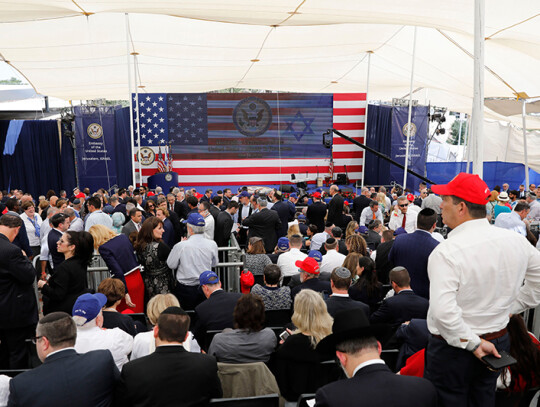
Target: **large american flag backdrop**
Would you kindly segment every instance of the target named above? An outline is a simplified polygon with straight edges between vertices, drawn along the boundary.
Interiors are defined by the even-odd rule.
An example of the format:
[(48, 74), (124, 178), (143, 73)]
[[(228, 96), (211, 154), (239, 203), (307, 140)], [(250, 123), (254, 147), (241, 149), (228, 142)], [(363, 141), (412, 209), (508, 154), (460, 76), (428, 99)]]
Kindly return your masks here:
[(163, 152), (169, 145), (173, 163), (173, 170), (179, 174), (180, 185), (198, 186), (213, 185), (252, 185), (290, 183), (292, 173), (298, 178), (309, 178), (314, 183), (318, 173), (320, 177), (328, 176), (330, 163), (333, 158), (334, 174), (345, 172), (345, 166), (351, 181), (361, 179), (363, 150), (334, 134), (332, 150), (324, 147), (322, 134), (332, 127), (359, 141), (364, 142), (366, 93), (334, 94), (263, 93), (228, 93), (190, 94), (145, 93), (138, 95), (138, 110), (135, 94), (132, 103), (136, 144), (138, 152), (138, 129), (140, 129), (141, 149), (146, 157), (141, 162), (143, 183), (157, 171), (157, 160), (147, 156), (150, 149), (157, 155), (160, 145)]

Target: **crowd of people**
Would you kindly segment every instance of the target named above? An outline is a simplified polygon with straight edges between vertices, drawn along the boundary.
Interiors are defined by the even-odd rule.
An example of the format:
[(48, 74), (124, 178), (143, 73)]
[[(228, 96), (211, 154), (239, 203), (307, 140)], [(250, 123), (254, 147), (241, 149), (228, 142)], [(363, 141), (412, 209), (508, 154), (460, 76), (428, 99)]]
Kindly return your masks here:
[[(518, 314), (540, 304), (540, 259), (535, 228), (540, 217), (535, 185), (510, 191), (508, 183), (491, 191), (478, 176), (461, 173), (447, 185), (420, 186), (418, 196), (397, 187), (362, 188), (358, 195), (347, 201), (336, 184), (301, 196), (272, 189), (250, 193), (247, 187), (200, 194), (194, 189), (176, 188), (165, 194), (161, 188), (121, 188), (111, 195), (105, 190), (50, 191), (37, 199), (18, 189), (0, 194), (0, 369), (28, 369), (28, 339), (33, 339), (41, 364), (10, 379), (0, 375), (0, 391), (9, 406), (94, 405), (146, 406), (161, 405), (203, 405), (239, 387), (226, 380), (220, 370), (257, 366), (257, 374), (244, 374), (255, 389), (274, 387), (287, 402), (295, 402), (301, 394), (314, 393), (317, 406), (493, 406), (497, 387), (508, 394), (522, 392), (540, 385), (540, 345)], [(231, 245), (231, 235), (244, 252), (243, 272), (238, 276), (243, 292), (225, 291), (215, 267), (225, 258), (218, 248)], [(88, 284), (88, 267), (99, 262), (111, 272), (94, 293)], [(518, 363), (497, 372), (481, 359), (488, 355), (498, 358), (503, 351), (511, 354)], [(380, 356), (383, 349), (399, 349), (396, 362), (387, 367)], [(281, 315), (281, 321), (264, 321), (272, 315)], [(145, 315), (143, 321), (129, 314)]]

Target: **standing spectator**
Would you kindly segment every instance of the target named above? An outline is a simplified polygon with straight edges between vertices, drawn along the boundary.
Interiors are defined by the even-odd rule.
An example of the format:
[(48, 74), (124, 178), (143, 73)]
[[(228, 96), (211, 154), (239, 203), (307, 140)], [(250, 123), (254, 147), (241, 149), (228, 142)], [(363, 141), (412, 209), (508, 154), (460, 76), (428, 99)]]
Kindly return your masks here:
[(22, 212), (21, 218), (24, 223), (31, 250), (31, 253), (27, 253), (31, 258), (39, 254), (41, 249), (40, 246), (40, 231), (42, 220), (40, 216), (35, 213), (35, 204), (31, 201), (27, 201), (21, 206)]
[(321, 198), (321, 194), (319, 192), (315, 192), (312, 196), (313, 203), (308, 206), (307, 210), (306, 215), (310, 224), (313, 224), (317, 226), (317, 230), (324, 230), (325, 223), (325, 219), (327, 212), (327, 207), (326, 203), (322, 202)]
[(257, 198), (257, 204), (259, 207), (259, 212), (253, 214), (244, 219), (241, 225), (249, 227), (248, 236), (249, 238), (254, 237), (260, 237), (263, 239), (266, 253), (271, 253), (274, 249), (278, 240), (278, 235), (281, 231), (282, 227), (282, 223), (278, 214), (277, 211), (272, 211), (267, 208), (268, 201), (264, 198)]
[(18, 216), (7, 214), (0, 217), (0, 266), (2, 278), (0, 280), (0, 332), (0, 369), (22, 369), (26, 367), (27, 355), (25, 340), (33, 335), (34, 329), (38, 320), (37, 302), (33, 287), (36, 275), (36, 271), (28, 259), (19, 248), (11, 243), (17, 234), (23, 222)]
[(129, 211), (129, 215), (130, 219), (122, 228), (121, 233), (129, 237), (130, 234), (134, 232), (138, 233), (142, 226), (141, 221), (142, 223), (142, 211), (137, 208), (134, 208)]
[(396, 230), (401, 227), (405, 229), (409, 233), (413, 233), (416, 229), (416, 225), (417, 211), (409, 211), (409, 202), (407, 196), (400, 196), (397, 200), (397, 206), (391, 214), (390, 219), (388, 226), (389, 229)]
[(368, 207), (371, 201), (369, 188), (362, 186), (361, 193), (354, 198), (353, 202), (353, 206), (354, 218), (357, 223), (360, 223), (360, 216), (363, 210)]
[(52, 265), (54, 271), (64, 260), (64, 255), (58, 252), (57, 243), (64, 233), (68, 230), (69, 226), (69, 218), (62, 213), (58, 213), (51, 217), (50, 221), (52, 228), (48, 234), (47, 239), (48, 249), (52, 259)]
[(85, 231), (87, 231), (95, 224), (100, 224), (112, 229), (112, 220), (110, 216), (102, 212), (102, 202), (100, 198), (96, 196), (93, 196), (86, 201), (89, 213), (85, 221)]
[(526, 237), (527, 235), (527, 227), (524, 221), (530, 211), (529, 203), (524, 202), (518, 202), (515, 207), (513, 211), (509, 213), (501, 213), (497, 218), (495, 222), (495, 226), (503, 228), (514, 231)]
[(173, 276), (171, 271), (166, 262), (171, 250), (162, 240), (163, 232), (163, 222), (156, 217), (150, 217), (144, 221), (134, 246), (139, 264), (144, 268), (143, 278), (145, 291), (145, 297), (147, 301), (157, 294), (164, 294), (168, 293), (172, 290)]
[(390, 230), (387, 230), (382, 233), (381, 243), (377, 248), (375, 255), (375, 268), (377, 273), (377, 277), (380, 282), (384, 284), (389, 284), (389, 274), (390, 270), (394, 267), (394, 263), (389, 259), (389, 254), (392, 248), (395, 241), (394, 238), (394, 231)]
[(368, 231), (366, 241), (367, 246), (370, 250), (375, 251), (379, 245), (381, 241), (381, 234), (383, 230), (383, 225), (381, 221), (377, 219), (370, 222), (368, 226)]
[(341, 194), (337, 185), (331, 185), (329, 192), (332, 198), (328, 205), (328, 209), (327, 222), (331, 222), (335, 225), (345, 229), (347, 225), (342, 224), (343, 219), (342, 214), (343, 212), (344, 200)]
[(145, 210), (146, 214), (145, 216), (146, 218), (157, 215), (156, 214), (156, 203), (154, 200), (150, 200), (150, 199), (146, 201)]
[(233, 230), (234, 222), (234, 217), (238, 210), (238, 202), (231, 201), (228, 206), (227, 209), (219, 213), (215, 224), (214, 239), (218, 247), (224, 247), (229, 246), (229, 242), (231, 234)]
[(75, 231), (79, 232), (84, 230), (84, 224), (83, 220), (79, 217), (77, 216), (76, 211), (72, 208), (67, 208), (64, 212), (65, 215), (69, 217), (70, 223), (70, 225), (68, 229), (70, 231)]
[(171, 221), (168, 219), (169, 213), (166, 208), (158, 207), (156, 210), (156, 217), (163, 222), (163, 226), (164, 232), (162, 237), (165, 244), (169, 247), (173, 247), (175, 243), (175, 231)]
[(281, 228), (278, 233), (278, 237), (282, 237), (287, 235), (288, 226), (288, 222), (293, 221), (295, 213), (295, 209), (288, 202), (284, 202), (281, 191), (277, 191), (273, 194), (274, 204), (271, 209), (277, 212), (279, 216), (281, 223)]
[(428, 196), (423, 199), (421, 207), (422, 209), (429, 208), (435, 211), (437, 215), (440, 215), (441, 211), (440, 206), (442, 202), (442, 199), (437, 195), (433, 193), (431, 189), (427, 189)]
[(288, 286), (279, 287), (279, 284), (282, 278), (282, 274), (279, 266), (272, 264), (266, 266), (264, 270), (264, 285), (256, 284), (252, 287), (251, 292), (253, 294), (259, 295), (262, 299), (267, 310), (290, 309), (292, 302), (290, 293), (291, 291)]
[(262, 238), (258, 237), (251, 237), (249, 240), (243, 268), (251, 271), (254, 276), (258, 275), (262, 276), (264, 269), (267, 265), (272, 264), (270, 258), (266, 254)]
[(497, 203), (494, 207), (493, 213), (494, 215), (494, 219), (496, 220), (499, 214), (504, 213), (508, 213), (512, 212), (512, 209), (509, 203), (509, 198), (507, 193), (505, 192), (500, 192), (497, 199)]
[(205, 222), (204, 237), (211, 240), (214, 240), (215, 222), (214, 218), (210, 212), (210, 207), (211, 205), (209, 201), (202, 201), (199, 205), (198, 209), (200, 214), (204, 218)]
[(379, 220), (382, 224), (384, 221), (383, 214), (379, 207), (379, 205), (377, 201), (372, 200), (366, 208), (364, 208), (360, 216), (359, 222), (358, 222), (360, 226), (367, 226), (374, 220)]
[(65, 257), (65, 261), (56, 268), (54, 273), (47, 281), (43, 280), (39, 280), (37, 284), (43, 295), (43, 314), (60, 311), (70, 313), (77, 298), (88, 290), (87, 279), (87, 268), (93, 256), (93, 239), (89, 232), (79, 232), (67, 231), (60, 239), (57, 243), (59, 253)]

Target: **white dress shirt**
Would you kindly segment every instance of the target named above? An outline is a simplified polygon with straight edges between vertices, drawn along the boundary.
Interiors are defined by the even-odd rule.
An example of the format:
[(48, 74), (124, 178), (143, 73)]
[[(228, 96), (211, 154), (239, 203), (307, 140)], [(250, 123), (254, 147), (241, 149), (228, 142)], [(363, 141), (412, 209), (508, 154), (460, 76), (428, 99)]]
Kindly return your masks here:
[(519, 313), (540, 303), (540, 253), (523, 236), (508, 230), (490, 225), (486, 219), (476, 219), (464, 223), (455, 228), (444, 242), (440, 243), (432, 252), (428, 261), (428, 274), (430, 281), (430, 304), (427, 317), (428, 327), (431, 333), (441, 335), (450, 345), (471, 351), (480, 341), (479, 335), (500, 331), (507, 326), (510, 313)]
[(529, 220), (536, 220), (536, 221), (540, 220), (540, 204), (537, 200), (530, 202), (530, 211), (526, 218)]
[(214, 217), (210, 214), (212, 213), (208, 212), (208, 215), (204, 218), (205, 222), (204, 237), (208, 239), (213, 240), (214, 238), (215, 226), (215, 222)]
[(104, 225), (105, 226), (112, 230), (113, 225), (112, 218), (108, 215), (99, 210), (93, 212), (88, 215), (85, 221), (85, 231), (89, 231), (90, 227), (96, 224)]
[[(369, 206), (362, 210), (360, 217), (360, 223), (359, 221), (360, 226), (368, 226), (371, 221), (374, 220), (373, 217), (373, 212)], [(382, 221), (380, 222), (384, 223), (384, 221), (381, 210), (379, 208), (376, 213), (376, 219)]]
[(495, 220), (495, 226), (503, 228), (514, 231), (524, 236), (527, 236), (526, 225), (522, 220), (519, 214), (513, 211), (509, 213), (500, 213)]
[(327, 272), (331, 273), (336, 267), (341, 267), (343, 263), (346, 256), (340, 253), (335, 249), (327, 250), (327, 254), (324, 255), (322, 261), (320, 265), (320, 272)]
[(83, 220), (77, 217), (75, 217), (72, 222), (71, 222), (69, 227), (68, 230), (73, 231), (77, 231), (79, 232), (84, 230), (84, 224)]
[(77, 327), (77, 336), (75, 346), (75, 350), (79, 353), (85, 353), (93, 350), (106, 349), (110, 351), (117, 367), (121, 371), (124, 364), (128, 362), (128, 355), (131, 353), (133, 345), (133, 337), (119, 328), (107, 329), (101, 329), (96, 324), (87, 326), (85, 325)]
[[(150, 331), (140, 333), (135, 336), (133, 343), (133, 348), (130, 359), (131, 361), (148, 355), (154, 352), (156, 348), (155, 344), (154, 331), (150, 329)], [(200, 353), (200, 347), (194, 337), (190, 331), (188, 338), (182, 345), (187, 351), (195, 353)]]
[(306, 254), (301, 252), (298, 248), (291, 248), (290, 251), (281, 254), (278, 259), (277, 264), (280, 268), (283, 276), (284, 277), (292, 276), (298, 274), (299, 270), (295, 263), (298, 260), (304, 260), (307, 256)]
[(326, 241), (330, 236), (327, 232), (323, 231), (314, 235), (311, 240), (310, 249), (313, 250), (319, 250)]
[[(417, 212), (411, 211), (409, 205), (406, 215), (405, 229), (407, 233), (413, 233), (416, 229), (417, 216)], [(398, 228), (402, 227), (403, 218), (403, 214), (399, 209), (398, 211), (394, 210), (391, 214), (390, 219), (388, 226), (389, 229), (394, 230), (398, 229)]]

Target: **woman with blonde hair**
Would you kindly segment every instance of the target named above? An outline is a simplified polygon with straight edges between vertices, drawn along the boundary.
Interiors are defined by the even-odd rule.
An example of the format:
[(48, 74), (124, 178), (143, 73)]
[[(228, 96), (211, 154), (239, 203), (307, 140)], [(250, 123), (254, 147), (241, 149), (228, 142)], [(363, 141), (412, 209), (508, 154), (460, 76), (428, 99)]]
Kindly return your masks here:
[[(151, 298), (147, 306), (147, 316), (149, 321), (152, 326), (155, 326), (160, 315), (164, 310), (170, 307), (180, 307), (178, 299), (172, 294), (158, 294)], [(153, 329), (149, 331), (137, 334), (134, 339), (131, 360), (134, 360), (150, 354), (155, 351), (155, 344), (154, 333)], [(184, 348), (188, 351), (196, 353), (200, 353), (200, 347), (190, 331), (188, 338), (183, 344)]]
[(126, 289), (126, 293), (124, 298), (118, 307), (119, 312), (125, 310), (128, 306), (136, 313), (142, 313), (144, 310), (144, 285), (140, 271), (140, 266), (135, 255), (133, 247), (128, 237), (122, 234), (117, 234), (107, 227), (103, 225), (96, 224), (90, 227), (89, 231), (94, 239), (94, 247), (108, 267), (112, 277), (117, 278), (122, 281)]
[(328, 314), (326, 304), (320, 294), (310, 289), (303, 289), (295, 297), (292, 321), (297, 329), (293, 331), (287, 330), (290, 334), (276, 352), (276, 378), (283, 397), (288, 401), (297, 400), (300, 394), (307, 393), (313, 393), (321, 386), (327, 383), (329, 370), (321, 370), (320, 364), (325, 358), (315, 350), (316, 345), (325, 337), (331, 333), (332, 329), (333, 318)]
[(378, 193), (377, 194), (376, 201), (378, 202), (381, 213), (388, 213), (390, 208), (388, 206), (387, 208), (386, 196), (384, 193), (380, 192)]
[(362, 256), (366, 256), (368, 255), (367, 250), (367, 245), (365, 240), (362, 236), (358, 235), (355, 234), (350, 236), (345, 239), (346, 246), (349, 253), (353, 253), (352, 252), (361, 254)]
[(289, 239), (294, 235), (302, 235), (298, 224), (293, 224), (288, 228), (287, 237)]
[(356, 234), (356, 230), (358, 227), (359, 226), (357, 222), (356, 221), (352, 221), (348, 223), (346, 230), (345, 237), (348, 238), (348, 237)]

